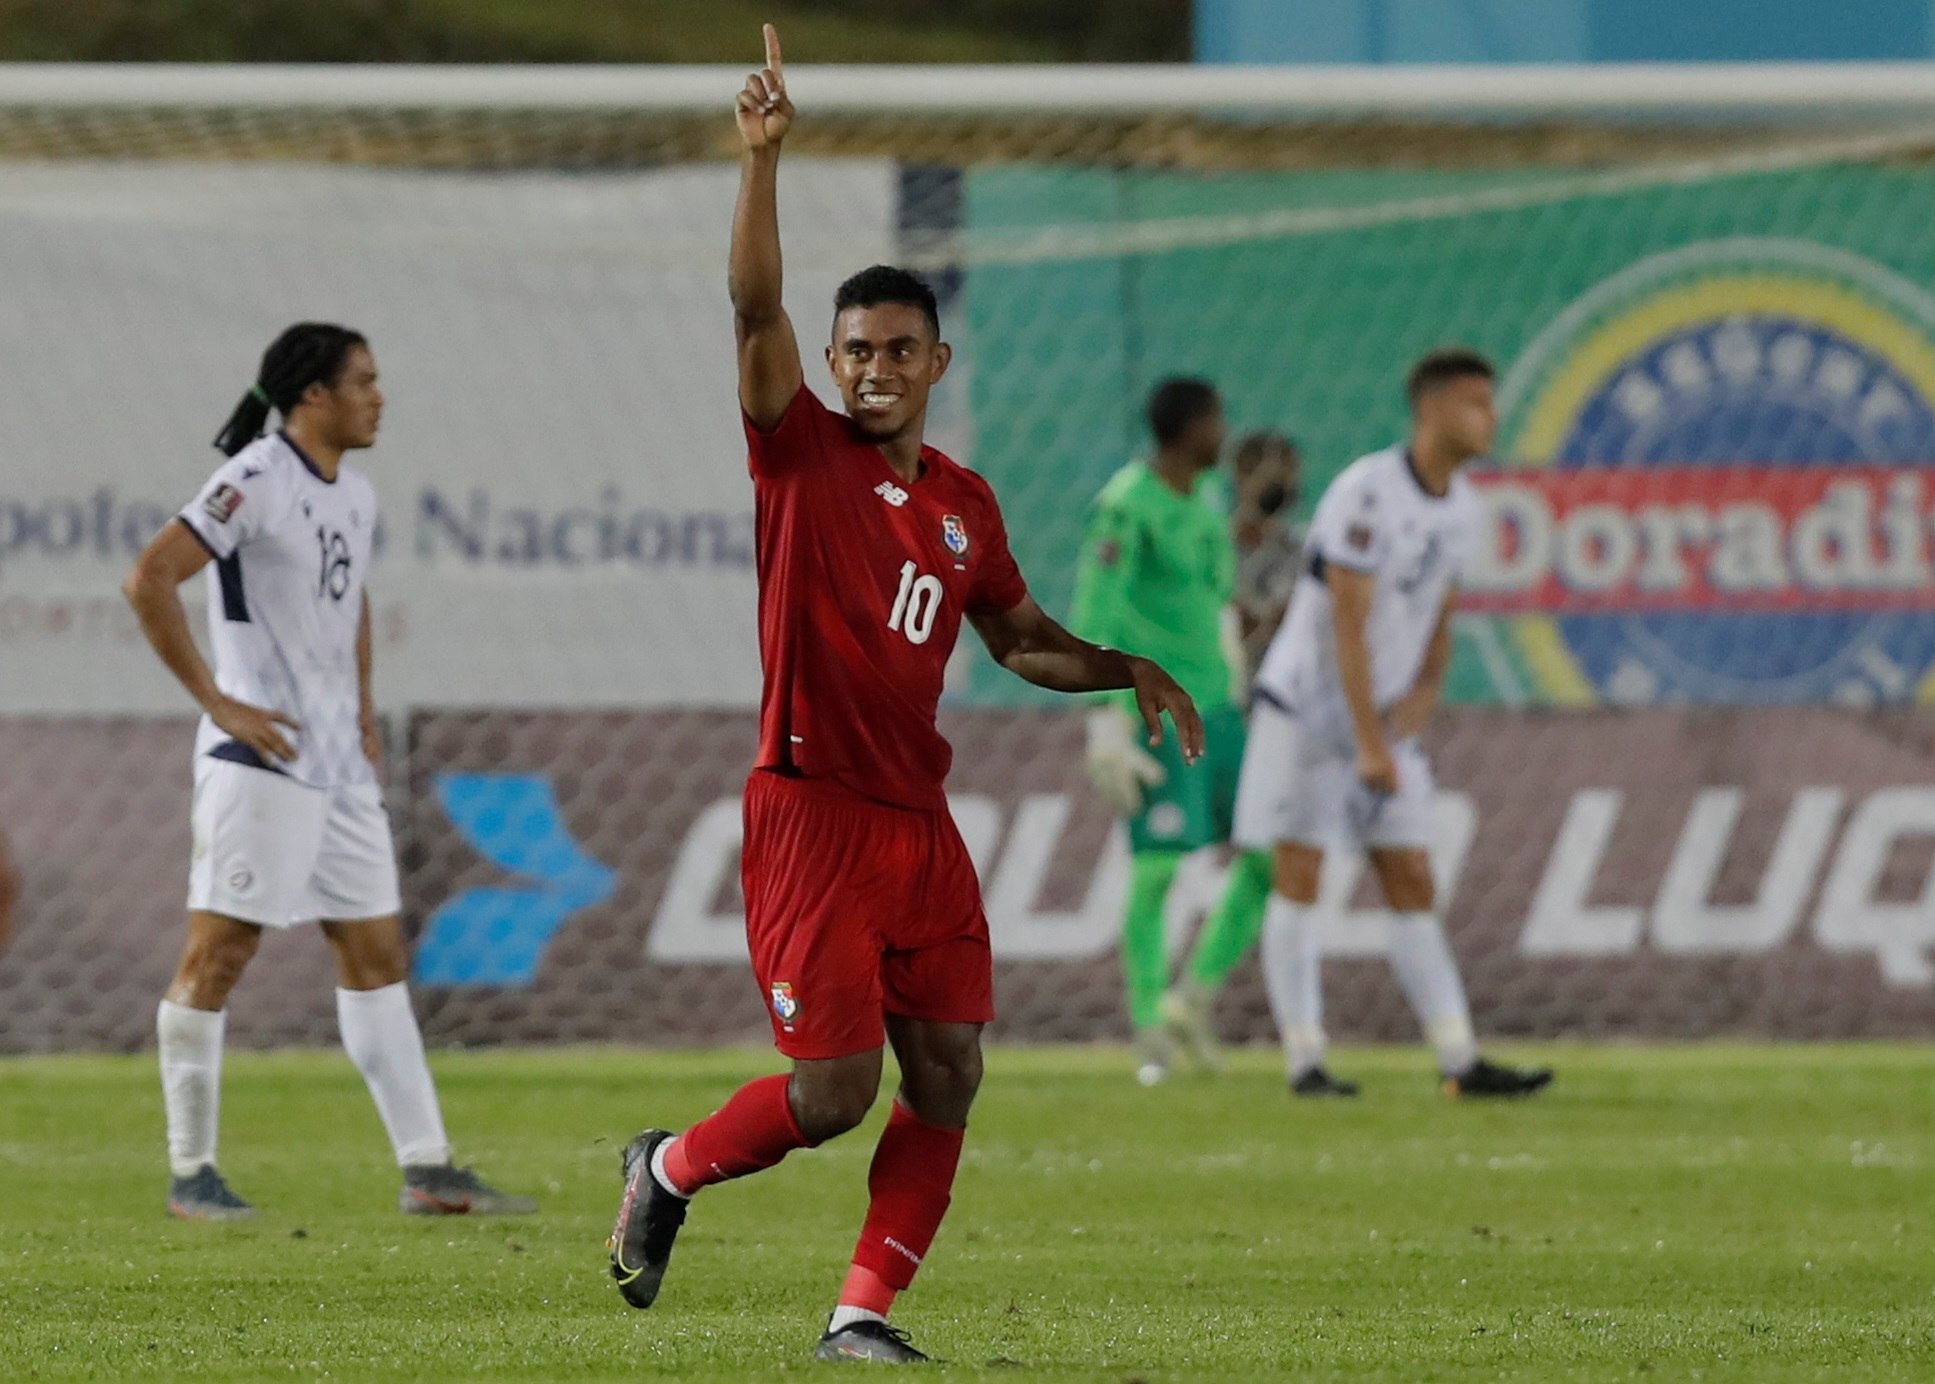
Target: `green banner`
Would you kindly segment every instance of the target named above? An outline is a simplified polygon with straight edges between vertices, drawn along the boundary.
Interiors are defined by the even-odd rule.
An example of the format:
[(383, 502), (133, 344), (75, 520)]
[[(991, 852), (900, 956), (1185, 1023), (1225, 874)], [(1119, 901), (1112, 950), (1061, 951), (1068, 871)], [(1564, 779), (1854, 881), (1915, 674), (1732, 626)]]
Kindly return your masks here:
[[(1454, 342), (1483, 350), (1501, 367), (1499, 458), (1478, 475), (1489, 505), (1487, 539), (1468, 579), (1452, 699), (1560, 705), (1926, 701), (1935, 648), (1929, 537), (1935, 457), (1934, 173), (1915, 167), (1833, 166), (1704, 179), (1615, 173), (1388, 171), (1210, 174), (998, 166), (966, 174), (964, 298), (976, 464), (1002, 493), (1016, 551), (1045, 607), (1065, 613), (1085, 504), (1114, 468), (1143, 449), (1140, 408), (1154, 382), (1176, 372), (1211, 378), (1226, 396), (1234, 434), (1271, 427), (1298, 438), (1310, 472), (1306, 506), (1344, 463), (1404, 436), (1403, 373), (1428, 348)], [(1027, 701), (1026, 691), (983, 663), (970, 686), (978, 701)]]

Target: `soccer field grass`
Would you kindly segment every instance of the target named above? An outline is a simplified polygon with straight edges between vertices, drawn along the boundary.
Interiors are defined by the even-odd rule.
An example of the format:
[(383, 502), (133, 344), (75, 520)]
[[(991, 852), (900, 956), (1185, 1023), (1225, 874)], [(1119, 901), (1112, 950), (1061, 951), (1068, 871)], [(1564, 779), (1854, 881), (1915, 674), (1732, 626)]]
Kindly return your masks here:
[[(1561, 1081), (1545, 1099), (1508, 1107), (1445, 1103), (1416, 1051), (1343, 1052), (1337, 1066), (1367, 1085), (1358, 1103), (1292, 1103), (1269, 1053), (1243, 1052), (1223, 1076), (1139, 1089), (1120, 1051), (995, 1050), (949, 1215), (923, 1276), (895, 1314), (921, 1347), (954, 1363), (949, 1377), (1516, 1379), (1688, 1378), (1758, 1380), (1935, 1377), (1935, 1256), (1930, 1249), (1935, 1048), (1556, 1049)], [(697, 1200), (657, 1308), (629, 1311), (609, 1283), (602, 1244), (616, 1203), (618, 1146), (642, 1123), (686, 1123), (774, 1061), (766, 1053), (564, 1050), (442, 1054), (434, 1058), (459, 1154), (508, 1187), (540, 1195), (544, 1213), (516, 1221), (406, 1219), (394, 1211), (396, 1184), (375, 1114), (339, 1053), (231, 1054), (225, 1091), (223, 1168), (264, 1215), (250, 1226), (187, 1225), (164, 1219), (159, 1093), (151, 1058), (55, 1058), (0, 1061), (0, 1377), (621, 1379), (653, 1374), (744, 1379), (823, 1369), (808, 1358), (861, 1220), (875, 1115), (865, 1130)]]

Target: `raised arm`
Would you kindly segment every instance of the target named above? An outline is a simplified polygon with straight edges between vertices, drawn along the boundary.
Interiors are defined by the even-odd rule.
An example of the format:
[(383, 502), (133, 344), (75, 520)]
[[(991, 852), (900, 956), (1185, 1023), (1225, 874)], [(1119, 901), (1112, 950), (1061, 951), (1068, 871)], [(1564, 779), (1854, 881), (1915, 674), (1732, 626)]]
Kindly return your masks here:
[(973, 613), (968, 617), (996, 662), (1026, 681), (1055, 691), (1074, 693), (1131, 689), (1152, 745), (1162, 741), (1161, 715), (1166, 711), (1175, 723), (1185, 758), (1192, 762), (1202, 754), (1204, 735), (1202, 721), (1191, 698), (1160, 666), (1149, 660), (1078, 639), (1052, 619), (1030, 595), (1005, 613)]
[(734, 213), (729, 264), (729, 289), (735, 316), (741, 406), (756, 427), (765, 432), (775, 428), (803, 383), (796, 336), (782, 303), (782, 263), (776, 200), (777, 170), (781, 144), (792, 122), (795, 111), (785, 92), (782, 57), (775, 28), (769, 24), (764, 27), (766, 67), (749, 77), (736, 102), (736, 121), (743, 144), (740, 187)]
[(1447, 595), (1413, 686), (1392, 709), (1387, 719), (1392, 742), (1400, 742), (1420, 734), (1438, 705), (1452, 653), (1451, 622), (1457, 594), (1455, 587)]
[(193, 699), (225, 733), (251, 747), (266, 760), (293, 760), (297, 753), (278, 727), (300, 728), (289, 716), (234, 700), (222, 693), (193, 639), (179, 595), (179, 586), (205, 567), (212, 556), (194, 532), (181, 520), (168, 523), (138, 558), (122, 588), (152, 648)]
[(1396, 791), (1396, 770), (1375, 705), (1371, 661), (1365, 632), (1374, 594), (1374, 576), (1333, 562), (1324, 575), (1332, 596), (1339, 681), (1349, 709), (1356, 747), (1357, 767), (1360, 779), (1375, 791), (1387, 793)]

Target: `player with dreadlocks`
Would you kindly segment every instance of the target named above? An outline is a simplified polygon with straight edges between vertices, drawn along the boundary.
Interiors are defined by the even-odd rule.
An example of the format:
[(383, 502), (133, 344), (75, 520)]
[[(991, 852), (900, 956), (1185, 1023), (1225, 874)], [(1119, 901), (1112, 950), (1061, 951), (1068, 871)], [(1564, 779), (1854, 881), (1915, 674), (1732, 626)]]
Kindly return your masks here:
[[(142, 553), (123, 587), (151, 646), (203, 711), (194, 757), (193, 837), (187, 943), (156, 1017), (171, 1169), (169, 1211), (188, 1219), (234, 1220), (255, 1214), (216, 1171), (219, 1082), (227, 997), (259, 947), (263, 930), (318, 921), (338, 964), (338, 1019), (345, 1047), (370, 1089), (404, 1175), (399, 1207), (413, 1214), (528, 1212), (535, 1203), (491, 1189), (468, 1169), (455, 1167), (405, 980), (410, 960), (401, 927), (396, 856), (379, 784), (381, 741), (373, 704), (370, 609), (365, 585), (378, 512), (372, 483), (343, 454), (374, 445), (383, 402), (372, 352), (360, 333), (330, 324), (300, 323), (285, 330), (264, 354), (256, 380), (215, 439), (228, 460)], [(213, 672), (194, 642), (177, 588), (212, 562), (208, 603)], [(272, 410), (283, 415), (283, 429), (262, 437)]]

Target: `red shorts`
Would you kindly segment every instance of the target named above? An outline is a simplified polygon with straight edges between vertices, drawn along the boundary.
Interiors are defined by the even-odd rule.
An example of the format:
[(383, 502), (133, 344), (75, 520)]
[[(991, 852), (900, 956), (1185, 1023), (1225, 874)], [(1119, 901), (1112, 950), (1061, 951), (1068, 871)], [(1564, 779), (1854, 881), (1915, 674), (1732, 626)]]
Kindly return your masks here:
[(882, 1047), (886, 1014), (936, 1022), (983, 1023), (993, 1018), (991, 950), (976, 872), (951, 815), (883, 805), (830, 783), (755, 770), (745, 788), (742, 875), (750, 957), (780, 1052), (795, 1059), (831, 1059)]

